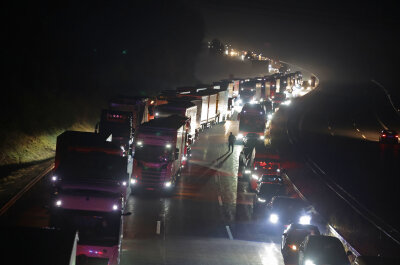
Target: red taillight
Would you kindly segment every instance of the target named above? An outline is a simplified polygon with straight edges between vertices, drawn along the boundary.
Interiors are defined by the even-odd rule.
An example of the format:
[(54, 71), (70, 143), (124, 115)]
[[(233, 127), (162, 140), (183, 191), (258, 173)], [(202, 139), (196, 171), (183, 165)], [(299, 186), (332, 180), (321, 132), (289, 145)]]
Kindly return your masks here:
[(385, 133), (384, 135), (383, 133), (382, 137), (386, 137)]
[(394, 136), (397, 138), (398, 138), (398, 135)]

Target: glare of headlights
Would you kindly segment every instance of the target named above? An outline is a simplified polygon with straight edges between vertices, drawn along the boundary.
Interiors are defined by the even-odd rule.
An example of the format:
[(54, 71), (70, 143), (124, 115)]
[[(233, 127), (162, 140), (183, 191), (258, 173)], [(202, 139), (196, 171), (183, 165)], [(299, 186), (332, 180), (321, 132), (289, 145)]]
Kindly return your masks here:
[(243, 134), (239, 133), (238, 135), (238, 139), (242, 139), (243, 138)]
[(273, 116), (272, 114), (268, 114), (268, 119), (271, 120)]
[(269, 218), (269, 220), (270, 222), (275, 224), (276, 223), (278, 222), (279, 218), (277, 214), (271, 214)]
[(52, 176), (52, 180), (53, 182), (57, 181), (57, 176)]
[(172, 183), (169, 181), (167, 182), (166, 183), (165, 181), (164, 186), (167, 188), (171, 187)]
[(311, 218), (312, 217), (308, 215), (304, 215), (300, 217), (299, 222), (301, 224), (306, 225), (310, 224)]
[(266, 137), (262, 135), (258, 138), (261, 140), (264, 140), (265, 138)]
[(62, 205), (62, 201), (61, 200), (57, 200), (56, 202), (56, 206), (60, 207)]
[(114, 204), (112, 208), (114, 210), (118, 210), (118, 205)]
[(258, 198), (257, 199), (258, 201), (263, 203), (266, 202), (266, 199)]
[(258, 179), (258, 176), (254, 174), (252, 174), (252, 178), (256, 180)]
[(131, 178), (130, 183), (133, 185), (137, 183), (137, 180), (133, 178)]
[(315, 265), (315, 263), (311, 260), (306, 260), (304, 264), (307, 265)]
[(124, 180), (122, 183), (123, 186), (126, 186), (127, 184), (126, 180), (125, 182)]

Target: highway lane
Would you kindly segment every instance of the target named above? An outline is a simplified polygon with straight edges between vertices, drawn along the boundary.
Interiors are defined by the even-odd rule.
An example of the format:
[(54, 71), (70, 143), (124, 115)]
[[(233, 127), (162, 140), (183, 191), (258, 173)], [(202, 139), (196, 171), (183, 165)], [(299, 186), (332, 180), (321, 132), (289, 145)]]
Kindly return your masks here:
[[(398, 177), (399, 165), (398, 146), (383, 145), (378, 143), (379, 131), (383, 128), (382, 123), (389, 127), (399, 130), (399, 118), (388, 105), (388, 101), (371, 84), (355, 86), (322, 84), (319, 89), (298, 100), (288, 108), (282, 110), (273, 123), (273, 139), (272, 143), (286, 158), (292, 166), (289, 175), (302, 192), (314, 200), (319, 211), (325, 215), (327, 219), (337, 224), (340, 230), (350, 236), (351, 240), (372, 255), (380, 253), (398, 255), (399, 247), (383, 235), (374, 231), (361, 229), (360, 227), (368, 227), (368, 222), (360, 220), (354, 210), (345, 211), (348, 206), (343, 206), (343, 199), (333, 198), (328, 199), (332, 193), (332, 189), (319, 185), (323, 178), (328, 178), (335, 184), (342, 188), (369, 210), (385, 220), (385, 223), (395, 227), (399, 225), (393, 214), (394, 208), (390, 207), (396, 200), (400, 185)], [(365, 240), (375, 241), (375, 244), (364, 244)], [(367, 230), (369, 235), (364, 235)]]
[[(199, 139), (194, 145), (192, 150), (193, 156), (184, 170), (173, 196), (159, 196), (159, 194), (134, 194), (129, 197), (127, 208), (132, 214), (124, 217), (121, 264), (261, 264), (282, 265), (283, 261), (280, 252), (280, 236), (264, 229), (263, 223), (252, 219), (252, 194), (247, 192), (244, 200), (237, 198), (238, 183), (237, 178), (238, 157), (242, 147), (237, 144), (233, 153), (228, 153), (227, 136), (230, 131), (237, 134), (238, 121), (227, 121), (202, 132)], [(44, 227), (49, 225), (49, 214), (46, 207), (50, 204), (50, 187), (49, 176), (47, 176), (22, 197), (0, 220), (2, 225), (16, 225), (38, 227)], [(243, 190), (243, 183), (239, 183), (239, 190)]]

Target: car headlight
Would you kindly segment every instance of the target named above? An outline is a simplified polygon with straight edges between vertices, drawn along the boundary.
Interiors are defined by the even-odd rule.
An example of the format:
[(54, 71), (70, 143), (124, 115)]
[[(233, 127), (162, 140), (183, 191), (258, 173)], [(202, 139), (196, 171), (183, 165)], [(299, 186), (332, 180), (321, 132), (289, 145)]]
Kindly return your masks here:
[(315, 265), (315, 263), (311, 260), (307, 259), (309, 260), (306, 260), (304, 264), (307, 265)]
[(170, 186), (172, 185), (171, 181), (167, 181), (169, 182), (165, 182), (164, 185), (166, 188), (172, 187)]
[(53, 175), (51, 179), (54, 183), (55, 182), (58, 180), (58, 177), (54, 175), (54, 177)]
[(243, 134), (239, 133), (238, 135), (238, 139), (243, 139)]
[(55, 203), (57, 207), (60, 207), (62, 205), (62, 201), (61, 200), (57, 200), (56, 203)]
[(116, 204), (115, 203), (112, 207), (113, 210), (118, 210), (118, 205)]
[(135, 185), (137, 183), (137, 179), (133, 178), (131, 178), (130, 183), (131, 185)]
[(261, 140), (264, 140), (265, 138), (266, 137), (262, 135), (258, 138)]
[(301, 224), (307, 225), (310, 224), (311, 218), (312, 217), (308, 215), (304, 215), (300, 217), (299, 222)]
[(124, 180), (122, 183), (123, 186), (126, 186), (127, 184), (126, 180), (125, 182)]
[(269, 220), (270, 222), (275, 224), (276, 223), (278, 222), (279, 218), (277, 214), (271, 214), (269, 218)]
[(266, 202), (266, 199), (261, 198), (257, 198), (258, 201), (263, 203)]
[(258, 175), (254, 174), (252, 174), (252, 179), (258, 180), (256, 179), (258, 179)]

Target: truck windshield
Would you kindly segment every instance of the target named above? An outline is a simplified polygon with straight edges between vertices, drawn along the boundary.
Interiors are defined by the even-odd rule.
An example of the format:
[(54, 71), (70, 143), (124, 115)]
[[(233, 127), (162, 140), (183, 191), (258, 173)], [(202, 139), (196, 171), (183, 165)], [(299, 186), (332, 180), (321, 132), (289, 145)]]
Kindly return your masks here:
[(265, 117), (262, 115), (258, 114), (254, 115), (249, 114), (245, 115), (241, 115), (239, 123), (239, 131), (256, 132), (264, 132), (265, 128)]
[(79, 244), (82, 245), (111, 246), (115, 245), (119, 243), (119, 239), (121, 226), (121, 215), (101, 214), (85, 212), (69, 212), (67, 211), (58, 216), (56, 226), (57, 228), (66, 229), (75, 229), (79, 231)]
[(146, 146), (138, 147), (135, 150), (134, 159), (150, 162), (152, 161), (157, 162), (162, 162), (160, 161), (166, 162), (171, 160), (172, 158), (172, 148), (169, 149), (163, 146), (145, 145)]
[(91, 179), (114, 180), (118, 181), (126, 176), (127, 172), (127, 158), (119, 156), (95, 152), (90, 153), (70, 152), (63, 162), (61, 162), (57, 172), (63, 180), (79, 178), (80, 179)]

